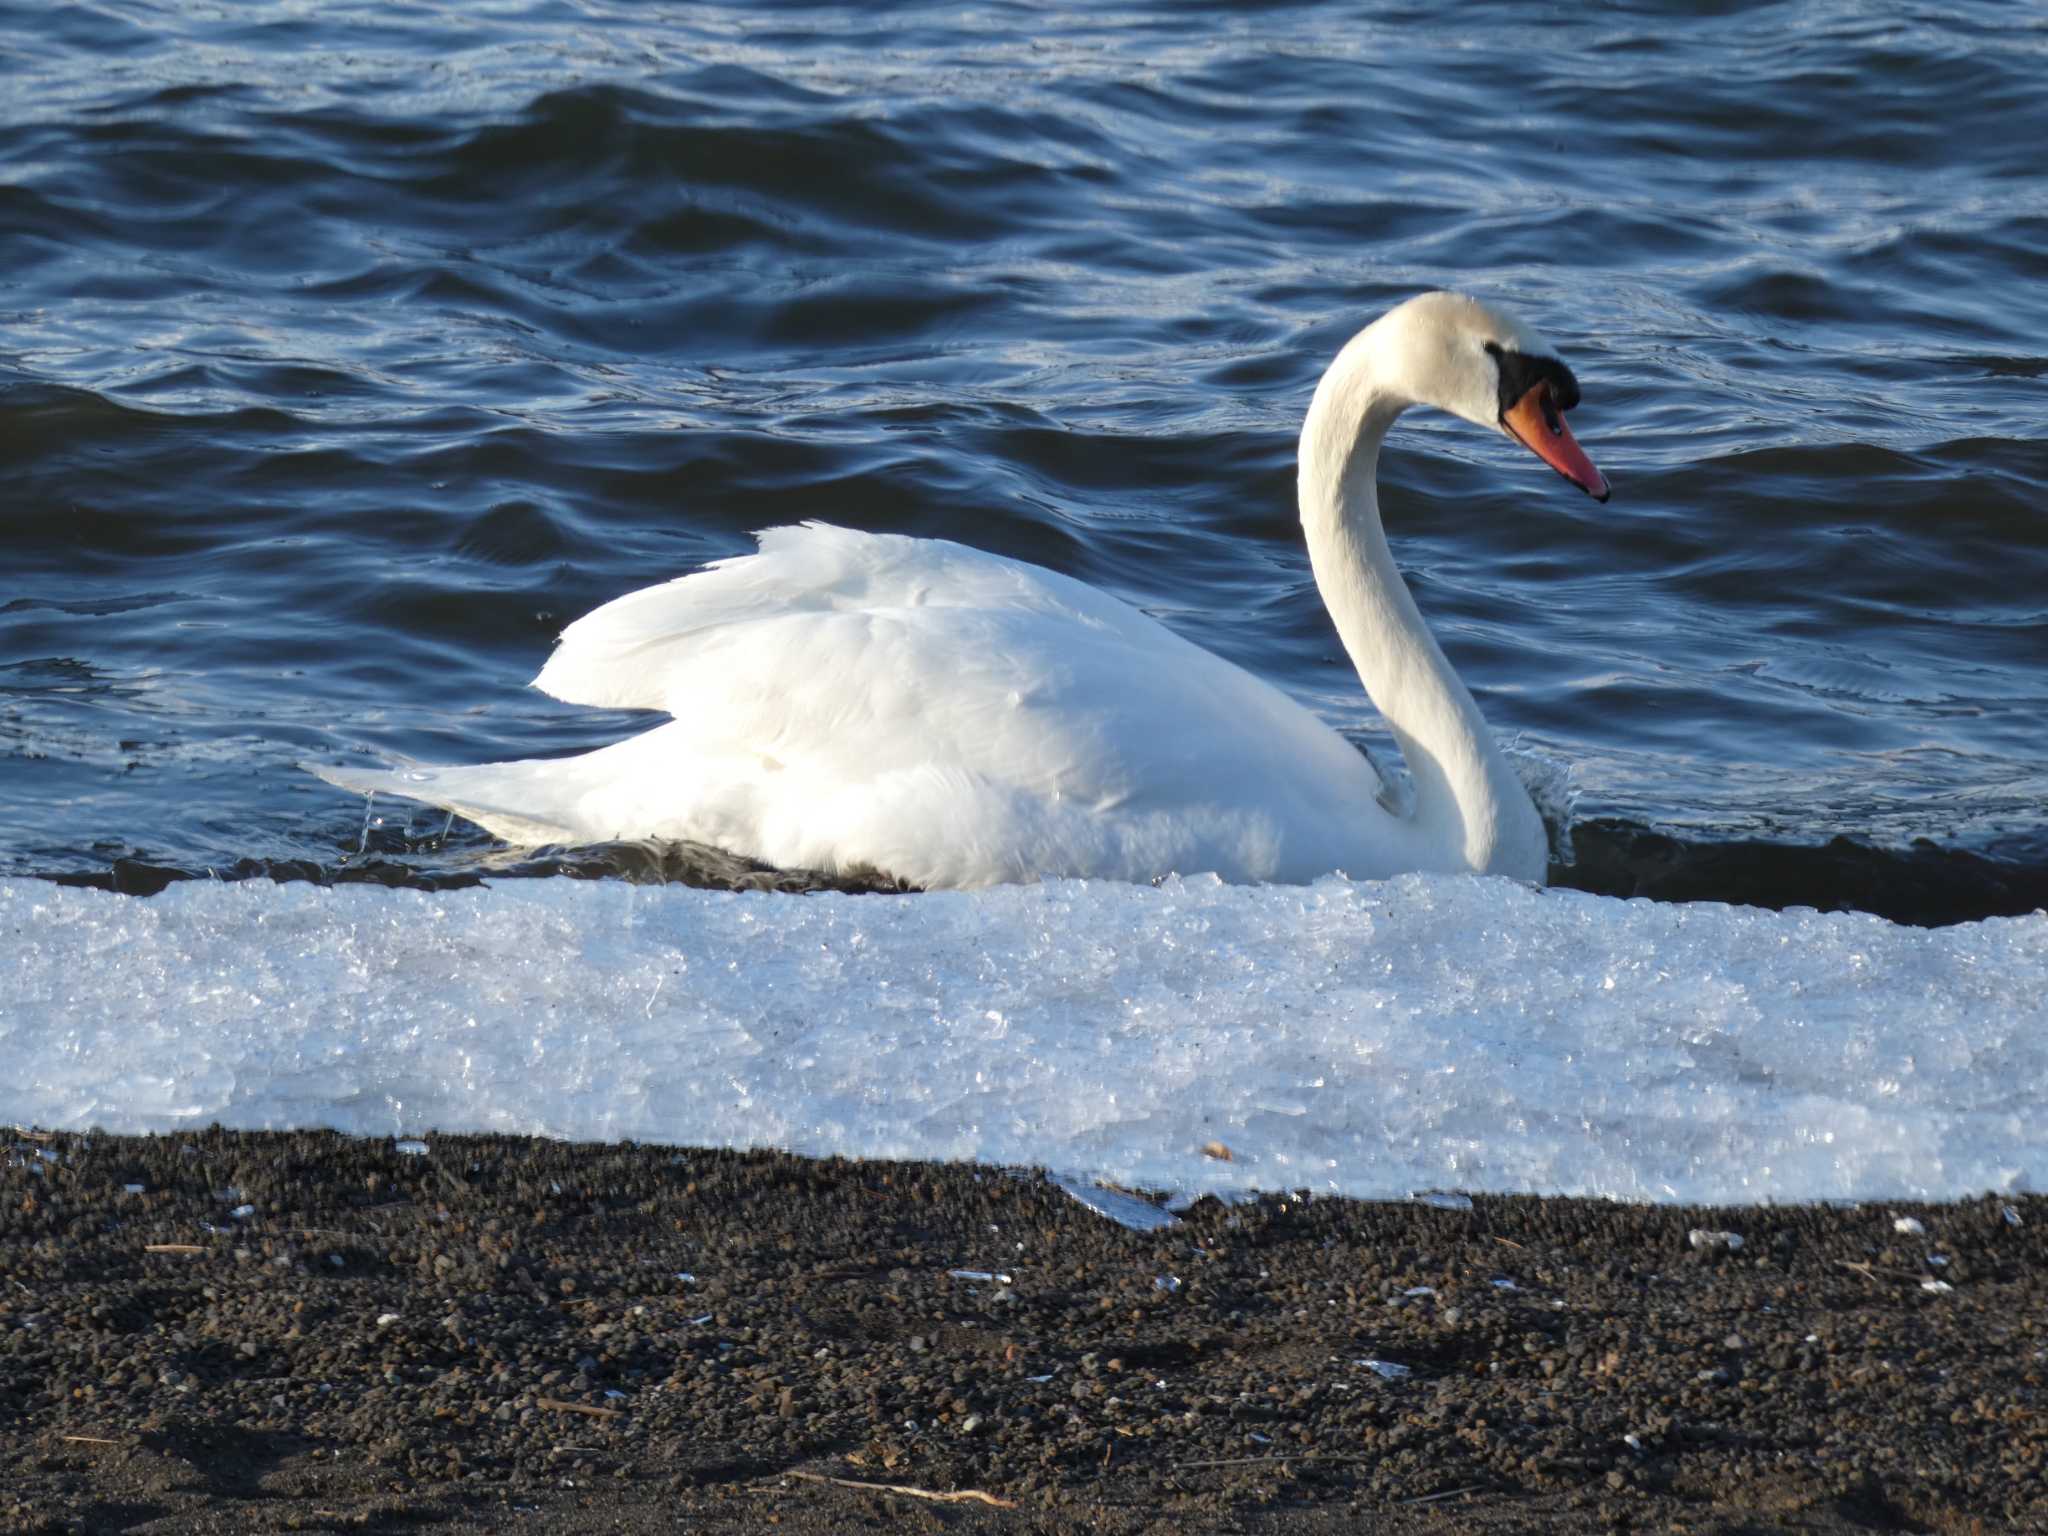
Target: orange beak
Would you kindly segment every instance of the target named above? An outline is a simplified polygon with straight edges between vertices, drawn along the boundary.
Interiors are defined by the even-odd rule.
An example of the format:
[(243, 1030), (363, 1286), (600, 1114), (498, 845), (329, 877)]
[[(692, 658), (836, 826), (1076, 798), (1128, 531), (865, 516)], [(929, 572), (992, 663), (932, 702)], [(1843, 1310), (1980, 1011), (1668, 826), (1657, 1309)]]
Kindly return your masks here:
[(1600, 502), (1609, 500), (1610, 484), (1585, 454), (1573, 436), (1553, 398), (1549, 382), (1540, 382), (1530, 388), (1500, 419), (1504, 429), (1556, 471)]

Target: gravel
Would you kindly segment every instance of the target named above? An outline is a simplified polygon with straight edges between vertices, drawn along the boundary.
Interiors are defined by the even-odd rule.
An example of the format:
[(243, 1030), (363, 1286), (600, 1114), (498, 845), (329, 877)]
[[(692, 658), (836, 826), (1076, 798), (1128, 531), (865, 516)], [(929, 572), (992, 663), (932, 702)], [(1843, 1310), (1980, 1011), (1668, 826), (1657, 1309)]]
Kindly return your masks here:
[(1279, 1195), (1235, 1207), (1208, 1199), (1148, 1232), (1105, 1218), (1036, 1172), (508, 1138), (428, 1137), (425, 1144), (220, 1130), (155, 1138), (11, 1134), (0, 1180), (0, 1531), (579, 1530), (1610, 1531), (2048, 1530), (2046, 1200), (1706, 1210), (1525, 1197), (1379, 1203)]

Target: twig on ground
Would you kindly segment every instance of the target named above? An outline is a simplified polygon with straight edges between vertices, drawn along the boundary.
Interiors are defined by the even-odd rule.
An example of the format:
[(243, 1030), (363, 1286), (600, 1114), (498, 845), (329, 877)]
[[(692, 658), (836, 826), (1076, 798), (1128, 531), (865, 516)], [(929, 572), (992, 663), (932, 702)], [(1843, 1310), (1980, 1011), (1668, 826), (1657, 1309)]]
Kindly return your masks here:
[(886, 1484), (835, 1477), (806, 1471), (790, 1470), (776, 1475), (786, 1478), (865, 1491), (887, 1493), (945, 1503), (978, 1502), (999, 1508), (1016, 1508), (1015, 1502), (978, 1489), (967, 1489), (952, 1491), (934, 1491), (904, 1485)]
[(549, 1397), (538, 1397), (535, 1401), (539, 1407), (604, 1419), (616, 1419), (624, 1416), (621, 1410), (576, 1403)]
[(65, 1434), (60, 1438), (66, 1442), (113, 1446), (123, 1444), (120, 1440), (87, 1435), (71, 1434)]
[(143, 1245), (143, 1252), (148, 1253), (177, 1254), (202, 1254), (209, 1250), (203, 1245), (184, 1243), (152, 1243)]
[(1489, 1485), (1475, 1484), (1410, 1498), (1399, 1501), (1402, 1505), (1422, 1505), (1450, 1499), (1471, 1493), (1485, 1491)]
[(1350, 1462), (1355, 1463), (1373, 1461), (1381, 1458), (1354, 1454), (1307, 1452), (1284, 1453), (1193, 1461), (1179, 1464), (1182, 1470), (1255, 1465), (1278, 1464), (1307, 1461)]
[(1917, 1283), (1926, 1277), (1916, 1273), (1879, 1267), (1866, 1261), (1853, 1261), (1837, 1258), (1836, 1263), (1875, 1282), (1880, 1276), (1903, 1281)]

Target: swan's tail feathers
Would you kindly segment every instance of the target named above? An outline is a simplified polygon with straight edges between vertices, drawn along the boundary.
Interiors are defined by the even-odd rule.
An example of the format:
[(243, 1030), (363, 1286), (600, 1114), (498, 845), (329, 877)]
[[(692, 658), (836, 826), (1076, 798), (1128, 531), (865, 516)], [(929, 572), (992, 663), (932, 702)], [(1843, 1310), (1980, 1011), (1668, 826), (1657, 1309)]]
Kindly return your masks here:
[(581, 841), (568, 808), (566, 788), (560, 781), (560, 760), (526, 760), (469, 766), (413, 764), (387, 771), (308, 764), (309, 771), (338, 788), (368, 795), (386, 794), (441, 807), (477, 824), (507, 843), (522, 847)]

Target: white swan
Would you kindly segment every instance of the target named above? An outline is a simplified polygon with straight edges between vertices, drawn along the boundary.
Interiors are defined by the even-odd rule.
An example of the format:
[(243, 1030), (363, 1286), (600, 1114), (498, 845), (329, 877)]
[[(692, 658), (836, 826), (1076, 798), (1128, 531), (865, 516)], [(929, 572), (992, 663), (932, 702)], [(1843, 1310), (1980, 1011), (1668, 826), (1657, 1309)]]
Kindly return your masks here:
[(1412, 870), (1492, 872), (1542, 882), (1547, 835), (1530, 798), (1420, 616), (1385, 542), (1374, 483), (1382, 437), (1407, 406), (1425, 403), (1517, 438), (1580, 488), (1605, 501), (1609, 489), (1562, 421), (1579, 396), (1570, 372), (1528, 327), (1465, 296), (1430, 292), (1398, 306), (1347, 343), (1319, 384), (1299, 439), (1299, 505), (1317, 585), (1369, 695), (1397, 738), (1415, 781), (1411, 814), (1389, 813), (1374, 769), (1356, 748), (1271, 685), (1181, 638), (1127, 604), (1066, 576), (945, 541), (861, 533), (816, 523), (762, 532), (759, 551), (614, 600), (571, 625), (534, 685), (571, 704), (666, 711), (673, 719), (624, 742), (572, 758), (386, 771), (315, 769), (339, 787), (396, 794), (453, 810), (515, 844), (657, 838), (698, 841), (784, 868), (879, 873), (922, 887), (973, 887), (1066, 875), (1135, 880), (1211, 870), (1232, 881), (1304, 881), (1334, 870), (1369, 879)]

